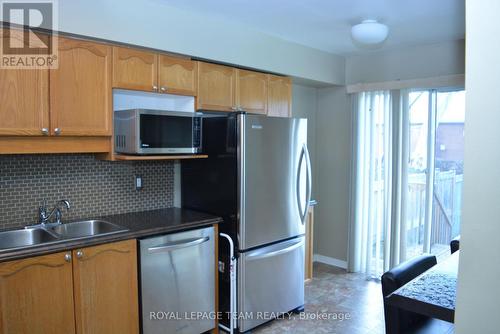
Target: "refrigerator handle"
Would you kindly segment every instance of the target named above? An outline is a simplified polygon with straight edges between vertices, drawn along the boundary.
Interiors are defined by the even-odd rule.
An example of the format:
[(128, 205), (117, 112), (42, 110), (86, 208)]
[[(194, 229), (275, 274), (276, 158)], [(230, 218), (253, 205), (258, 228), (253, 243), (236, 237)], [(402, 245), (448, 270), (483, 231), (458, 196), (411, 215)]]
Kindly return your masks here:
[(304, 144), (305, 157), (307, 165), (306, 166), (307, 170), (306, 193), (306, 200), (304, 214), (303, 219), (303, 223), (304, 225), (306, 219), (310, 201), (311, 201), (312, 193), (312, 175), (310, 157), (308, 149), (306, 144)]
[(253, 260), (257, 260), (261, 259), (275, 256), (290, 252), (295, 249), (301, 247), (304, 243), (304, 241), (302, 237), (301, 239), (286, 243), (286, 247), (276, 250), (274, 250), (270, 252), (266, 252), (261, 249), (255, 250), (251, 252), (247, 253), (246, 259), (249, 261)]
[[(299, 211), (301, 222), (304, 226), (307, 215), (308, 208), (308, 204), (311, 198), (311, 188), (312, 184), (311, 169), (310, 159), (308, 150), (306, 144), (303, 144), (300, 156), (297, 170), (296, 183), (296, 191), (297, 203)], [(306, 200), (303, 208), (300, 196), (300, 179), (302, 164), (305, 159), (306, 163)]]

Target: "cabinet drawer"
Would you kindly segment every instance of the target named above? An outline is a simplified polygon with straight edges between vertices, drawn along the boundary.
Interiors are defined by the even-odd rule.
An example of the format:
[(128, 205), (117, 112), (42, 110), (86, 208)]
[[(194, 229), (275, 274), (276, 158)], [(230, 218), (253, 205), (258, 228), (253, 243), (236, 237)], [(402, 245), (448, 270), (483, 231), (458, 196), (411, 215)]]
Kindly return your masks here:
[(247, 252), (241, 254), (238, 265), (238, 313), (243, 314), (253, 314), (253, 318), (240, 318), (238, 326), (240, 331), (244, 332), (261, 324), (271, 319), (264, 319), (257, 317), (258, 313), (262, 314), (266, 312), (277, 314), (290, 311), (304, 305), (304, 237), (296, 238)]

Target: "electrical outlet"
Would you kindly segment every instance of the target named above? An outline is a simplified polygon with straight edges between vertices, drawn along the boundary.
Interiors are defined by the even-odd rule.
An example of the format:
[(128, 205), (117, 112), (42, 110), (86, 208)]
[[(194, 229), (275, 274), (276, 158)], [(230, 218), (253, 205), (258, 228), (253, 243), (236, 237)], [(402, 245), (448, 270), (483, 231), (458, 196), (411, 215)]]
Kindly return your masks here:
[(143, 182), (142, 177), (143, 176), (137, 175), (135, 177), (135, 187), (137, 191), (142, 190), (143, 186)]

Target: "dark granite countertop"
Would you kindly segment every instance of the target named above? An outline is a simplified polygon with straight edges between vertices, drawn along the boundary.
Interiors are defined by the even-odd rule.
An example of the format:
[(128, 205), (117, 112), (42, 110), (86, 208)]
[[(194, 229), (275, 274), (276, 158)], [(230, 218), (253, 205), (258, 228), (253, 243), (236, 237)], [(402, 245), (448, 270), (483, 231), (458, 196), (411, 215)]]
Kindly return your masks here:
[(92, 217), (92, 219), (101, 219), (129, 229), (126, 231), (113, 234), (73, 240), (65, 239), (20, 249), (8, 249), (0, 250), (0, 262), (40, 255), (100, 244), (161, 234), (177, 232), (189, 229), (203, 227), (219, 223), (223, 220), (219, 217), (195, 211), (177, 208), (163, 209), (106, 216), (100, 217)]

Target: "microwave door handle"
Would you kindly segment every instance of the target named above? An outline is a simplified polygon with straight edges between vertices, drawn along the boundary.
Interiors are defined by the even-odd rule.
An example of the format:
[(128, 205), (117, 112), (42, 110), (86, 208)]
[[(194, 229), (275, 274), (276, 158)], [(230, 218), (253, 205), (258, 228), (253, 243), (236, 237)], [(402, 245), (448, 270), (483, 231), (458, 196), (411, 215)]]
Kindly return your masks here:
[(197, 238), (193, 238), (176, 241), (160, 245), (155, 246), (148, 248), (148, 253), (155, 253), (168, 252), (179, 249), (184, 248), (195, 246), (203, 243), (208, 241), (210, 239), (207, 235), (206, 237)]

